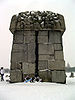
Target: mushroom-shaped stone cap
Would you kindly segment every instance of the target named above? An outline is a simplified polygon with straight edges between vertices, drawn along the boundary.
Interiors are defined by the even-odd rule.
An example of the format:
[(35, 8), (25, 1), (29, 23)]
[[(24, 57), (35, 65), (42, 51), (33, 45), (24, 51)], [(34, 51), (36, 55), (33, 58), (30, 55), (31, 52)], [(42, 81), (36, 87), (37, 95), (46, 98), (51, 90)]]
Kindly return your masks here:
[(13, 34), (16, 30), (57, 30), (62, 32), (62, 34), (65, 30), (65, 24), (64, 17), (62, 15), (55, 13), (54, 13), (50, 11), (25, 11), (27, 12), (22, 12), (17, 15), (14, 15), (11, 20), (10, 26), (10, 30)]

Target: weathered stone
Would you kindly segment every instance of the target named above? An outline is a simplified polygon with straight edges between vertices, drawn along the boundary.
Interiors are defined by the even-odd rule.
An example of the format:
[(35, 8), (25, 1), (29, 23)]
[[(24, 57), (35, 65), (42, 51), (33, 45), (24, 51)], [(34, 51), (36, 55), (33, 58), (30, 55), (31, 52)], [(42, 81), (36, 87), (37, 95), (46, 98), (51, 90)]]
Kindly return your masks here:
[(48, 31), (42, 31), (44, 30), (40, 31), (39, 30), (38, 36), (48, 36)]
[(39, 44), (39, 54), (54, 54), (54, 46), (51, 44)]
[(48, 61), (46, 60), (39, 60), (38, 64), (38, 68), (39, 70), (43, 70), (48, 68)]
[(24, 36), (35, 36), (35, 31), (24, 31)]
[[(32, 11), (29, 11), (20, 13), (16, 16), (16, 15), (12, 17), (10, 28), (10, 30), (13, 34), (13, 42), (11, 56), (11, 82), (18, 82), (22, 80), (23, 81), (26, 76), (29, 75), (29, 77), (39, 76), (44, 80), (42, 81), (55, 82), (60, 82), (65, 83), (63, 82), (65, 78), (64, 73), (55, 72), (55, 70), (60, 71), (64, 71), (65, 69), (65, 63), (63, 55), (63, 51), (62, 38), (63, 32), (65, 31), (65, 27), (64, 18), (62, 15), (53, 13), (54, 12), (46, 11), (36, 11), (38, 12)], [(61, 76), (62, 80), (61, 81), (59, 76), (58, 78), (58, 75)], [(19, 76), (20, 74), (20, 78), (18, 79), (17, 79)], [(57, 78), (56, 80), (54, 79)]]
[(24, 44), (27, 43), (35, 43), (35, 36), (24, 36)]
[(22, 80), (22, 72), (19, 70), (11, 70), (10, 73), (10, 78), (11, 82), (21, 82)]
[(54, 31), (49, 31), (49, 43), (52, 43), (50, 44), (55, 43), (62, 43), (62, 39), (61, 32), (60, 31), (56, 31), (52, 32)]
[(35, 72), (35, 63), (29, 63), (23, 62), (23, 74), (34, 74)]
[(24, 41), (24, 39), (23, 34), (15, 34), (14, 37), (14, 43), (23, 43)]
[(63, 48), (62, 44), (54, 44), (54, 50), (63, 50)]
[(54, 70), (53, 72), (52, 70), (52, 82), (62, 83), (66, 83), (66, 76), (65, 71), (58, 71)]
[(39, 55), (39, 60), (49, 60), (54, 61), (54, 55), (47, 55), (49, 54), (46, 55), (42, 54), (44, 55)]
[(53, 70), (65, 70), (65, 61), (61, 60), (56, 60), (54, 61), (48, 61), (48, 69)]
[(55, 59), (58, 60), (63, 60), (64, 59), (63, 52), (64, 51), (55, 51)]
[(41, 71), (39, 71), (39, 75), (42, 80), (42, 81), (47, 82), (51, 82), (52, 80), (52, 76), (51, 71), (45, 70)]
[(21, 52), (12, 52), (12, 56), (11, 61), (14, 62), (20, 62), (27, 61), (27, 53)]
[(35, 43), (31, 43), (29, 44), (28, 45), (28, 62), (33, 62), (34, 64), (35, 60)]
[(38, 36), (38, 43), (48, 43), (48, 36)]
[(48, 72), (46, 71), (39, 71), (39, 75), (41, 79), (45, 82), (48, 82)]

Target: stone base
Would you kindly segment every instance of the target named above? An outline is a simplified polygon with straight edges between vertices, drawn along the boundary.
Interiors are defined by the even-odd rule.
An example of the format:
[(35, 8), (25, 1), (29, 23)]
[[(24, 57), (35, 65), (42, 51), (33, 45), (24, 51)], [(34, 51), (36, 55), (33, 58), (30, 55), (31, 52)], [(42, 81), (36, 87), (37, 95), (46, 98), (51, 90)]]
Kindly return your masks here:
[(62, 83), (65, 84), (66, 82), (66, 76), (65, 71), (58, 71), (54, 70), (53, 72), (52, 70), (52, 82), (58, 83)]
[(10, 78), (11, 82), (10, 80), (11, 83), (16, 82), (22, 82), (23, 81), (22, 78), (22, 72), (19, 70), (11, 70), (10, 73)]

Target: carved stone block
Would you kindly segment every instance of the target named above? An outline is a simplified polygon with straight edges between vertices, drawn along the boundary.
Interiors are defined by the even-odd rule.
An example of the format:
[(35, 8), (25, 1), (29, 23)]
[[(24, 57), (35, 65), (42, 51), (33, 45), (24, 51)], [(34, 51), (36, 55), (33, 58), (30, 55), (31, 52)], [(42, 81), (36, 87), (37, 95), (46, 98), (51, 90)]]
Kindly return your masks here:
[(48, 68), (48, 61), (46, 60), (39, 60), (38, 64), (38, 68), (39, 70), (43, 70)]
[(64, 51), (55, 51), (55, 59), (58, 60), (63, 60), (64, 59), (63, 52)]
[(35, 63), (29, 63), (23, 62), (23, 74), (34, 74), (35, 72)]
[(58, 71), (54, 70), (56, 71), (52, 71), (52, 82), (62, 83), (66, 83), (66, 78), (65, 71)]
[(25, 31), (23, 32), (25, 36), (35, 36), (35, 31)]
[(35, 60), (35, 43), (31, 43), (29, 44), (28, 45), (28, 62), (33, 62), (34, 64)]
[(60, 60), (56, 60), (54, 61), (48, 61), (48, 69), (53, 70), (65, 70), (65, 61), (62, 60), (58, 61)]
[(54, 44), (54, 50), (63, 50), (62, 44)]
[(24, 41), (24, 39), (23, 34), (15, 34), (14, 37), (14, 41), (12, 42), (17, 43), (23, 43)]
[(54, 46), (51, 44), (39, 44), (39, 54), (54, 54)]
[(49, 43), (52, 43), (50, 44), (55, 43), (62, 43), (62, 37), (60, 32), (58, 31), (56, 31), (52, 32), (54, 31), (49, 31)]
[(35, 36), (24, 36), (24, 44), (27, 43), (35, 43)]
[(47, 55), (42, 54), (44, 55), (39, 55), (39, 60), (49, 60), (54, 61), (54, 55), (49, 55), (45, 54)]
[(20, 70), (11, 70), (10, 74), (10, 78), (11, 82), (21, 82), (22, 80), (22, 74)]
[(40, 31), (39, 30), (38, 36), (48, 36), (48, 31), (42, 31), (44, 30)]
[(48, 43), (48, 36), (38, 36), (38, 43)]

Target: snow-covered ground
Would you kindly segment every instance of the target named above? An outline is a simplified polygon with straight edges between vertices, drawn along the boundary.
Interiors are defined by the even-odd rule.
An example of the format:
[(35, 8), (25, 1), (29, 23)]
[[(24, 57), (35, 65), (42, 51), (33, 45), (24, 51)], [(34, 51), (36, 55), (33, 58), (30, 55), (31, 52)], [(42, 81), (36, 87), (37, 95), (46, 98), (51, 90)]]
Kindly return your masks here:
[[(23, 83), (25, 82), (21, 83), (17, 83), (11, 84), (10, 83), (5, 81), (3, 82), (0, 81), (0, 100), (75, 100), (75, 77), (73, 78), (71, 78), (67, 77), (67, 81), (66, 84), (59, 84), (46, 82), (40, 83)], [(68, 77), (70, 74), (67, 74)]]

